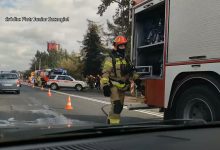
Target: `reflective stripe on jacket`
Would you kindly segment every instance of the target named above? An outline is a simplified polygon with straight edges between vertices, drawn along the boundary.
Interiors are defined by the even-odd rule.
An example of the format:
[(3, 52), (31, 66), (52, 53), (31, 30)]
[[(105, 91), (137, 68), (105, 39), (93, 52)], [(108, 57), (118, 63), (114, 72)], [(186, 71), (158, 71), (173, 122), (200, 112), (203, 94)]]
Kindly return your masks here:
[[(119, 89), (127, 89), (128, 82), (127, 81), (132, 78), (133, 80), (134, 75), (137, 76), (137, 75), (133, 73), (132, 76), (130, 73), (128, 74), (123, 75), (121, 71), (121, 66), (124, 65), (124, 66), (128, 64), (128, 63), (125, 58), (115, 58), (115, 68), (117, 77), (116, 78), (113, 66), (113, 61), (111, 57), (107, 57), (104, 62), (103, 66), (102, 75), (103, 73), (101, 80), (100, 79), (101, 87), (102, 87), (106, 85), (110, 85), (111, 84)], [(116, 82), (119, 81), (121, 82)]]

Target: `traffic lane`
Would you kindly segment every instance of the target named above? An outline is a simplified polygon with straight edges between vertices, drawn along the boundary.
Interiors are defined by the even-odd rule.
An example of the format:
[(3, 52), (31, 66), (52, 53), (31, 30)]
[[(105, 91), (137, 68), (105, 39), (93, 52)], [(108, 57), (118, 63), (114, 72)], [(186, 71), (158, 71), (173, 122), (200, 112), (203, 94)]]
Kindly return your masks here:
[[(71, 94), (76, 94), (81, 96), (92, 97), (96, 99), (102, 100), (105, 101), (109, 101), (109, 98), (104, 96), (102, 91), (94, 88), (95, 89), (86, 89), (82, 91), (77, 91), (73, 88), (61, 88), (57, 91), (59, 91)], [(128, 90), (125, 94), (127, 96), (131, 96)]]
[[(62, 88), (58, 90), (56, 90), (64, 93), (72, 94), (70, 95), (76, 95), (86, 97), (93, 98), (98, 100), (107, 101), (105, 102), (110, 102), (110, 98), (104, 96), (102, 91), (95, 89), (89, 89), (82, 91), (77, 91), (72, 88)], [(125, 94), (126, 95), (125, 98), (125, 105), (139, 104), (143, 102), (143, 100), (140, 100), (135, 97), (131, 96), (128, 90)], [(155, 110), (153, 111), (158, 111), (159, 109)]]
[[(32, 106), (33, 104), (32, 98), (33, 98), (29, 92), (29, 90), (28, 89), (21, 87), (21, 94), (15, 94), (12, 92), (8, 92), (0, 93), (0, 110), (3, 111), (7, 111), (11, 109), (8, 109), (16, 106), (17, 107), (24, 106), (28, 105), (26, 106)], [(28, 92), (26, 91), (28, 90)]]
[[(42, 103), (46, 104), (52, 109), (63, 114), (65, 116), (69, 117), (73, 119), (79, 119), (85, 121), (94, 121), (100, 123), (105, 123), (106, 121), (106, 117), (102, 111), (102, 107), (106, 105), (108, 105), (109, 106), (104, 108), (107, 113), (110, 109), (110, 103), (97, 100), (93, 98), (74, 95), (68, 94), (63, 92), (57, 91), (53, 91), (57, 93), (52, 93), (52, 97), (50, 97), (44, 98), (46, 94), (45, 92), (41, 92), (41, 93), (36, 95)], [(122, 113), (122, 122), (125, 123), (129, 123), (142, 122), (147, 120), (148, 119), (161, 119), (161, 116), (160, 116), (153, 114), (150, 115), (146, 113), (134, 111), (130, 111), (125, 109)], [(68, 111), (64, 109), (67, 99), (69, 95), (71, 96), (72, 102), (73, 110)], [(39, 87), (38, 89), (33, 89), (40, 91)]]
[[(110, 101), (108, 97), (104, 97), (102, 92), (101, 91), (94, 88), (95, 89), (89, 89), (79, 92), (81, 91), (77, 91), (73, 88), (62, 88), (56, 92), (65, 93), (65, 94), (67, 93), (73, 95), (81, 96), (83, 97), (92, 98), (98, 100), (109, 102)], [(135, 111), (138, 112), (142, 112), (140, 113), (150, 114), (158, 116), (163, 117), (163, 113), (159, 112), (159, 109), (157, 108), (149, 108), (151, 109), (137, 110)], [(133, 105), (135, 106), (140, 104), (142, 102), (136, 101), (130, 101), (131, 97), (126, 97), (125, 100), (125, 105), (128, 106)], [(129, 92), (127, 92), (127, 95), (129, 95)]]
[[(69, 94), (66, 94), (62, 95), (63, 93), (56, 94), (52, 93), (52, 97), (48, 97), (47, 95), (47, 91), (41, 91), (39, 88), (25, 87), (23, 91), (25, 94), (29, 93), (24, 99), (26, 102), (28, 106), (33, 106), (32, 105), (41, 107), (42, 110), (49, 110), (58, 114), (62, 114), (69, 117), (73, 119), (77, 119), (81, 120), (94, 122), (105, 123), (106, 117), (101, 110), (101, 107), (105, 105), (105, 104), (110, 102), (108, 102), (98, 101), (94, 99), (90, 98), (87, 98), (72, 96), (72, 103), (74, 110), (72, 111), (66, 111), (64, 108), (66, 104), (66, 98), (67, 100)], [(143, 113), (132, 111), (130, 111), (124, 110), (122, 114), (122, 120), (126, 120), (125, 123), (135, 123), (133, 122), (147, 121), (144, 119), (155, 118), (155, 114), (147, 115)], [(156, 118), (162, 118), (157, 116), (156, 116)], [(28, 98), (27, 97), (29, 96), (28, 95), (32, 97)], [(106, 110), (107, 112), (110, 110)]]
[(105, 101), (109, 101), (109, 98), (103, 96), (103, 94), (101, 90), (93, 89), (86, 89), (82, 91), (77, 91), (73, 88), (60, 88), (59, 91), (71, 94), (75, 94), (81, 96), (90, 97), (101, 100)]
[[(95, 89), (88, 89), (84, 91), (77, 91), (71, 88), (61, 88), (58, 92), (71, 94), (72, 95), (77, 95), (79, 96), (91, 98), (107, 102), (110, 102), (110, 98), (108, 97), (104, 97), (102, 91)], [(148, 108), (150, 109), (136, 110), (136, 112), (139, 112), (149, 114), (155, 115), (155, 114), (161, 117), (163, 117), (163, 113), (159, 112), (159, 109), (157, 108)], [(129, 97), (125, 97), (125, 104), (123, 105), (127, 105), (129, 106), (131, 105), (135, 106), (141, 104), (141, 102), (132, 100), (128, 100), (130, 99)], [(129, 95), (129, 92), (127, 92), (127, 95)]]
[[(52, 109), (45, 103), (44, 102), (47, 97), (45, 95), (42, 91), (36, 90), (29, 87), (29, 88), (22, 86), (21, 90), (21, 94), (19, 95), (8, 93), (0, 94), (0, 127), (5, 126), (14, 126), (17, 124), (22, 125), (43, 126), (47, 125), (45, 126), (51, 125), (49, 126), (65, 125), (69, 125), (74, 124), (75, 126), (79, 126), (90, 125), (93, 123), (89, 122), (83, 122), (79, 120), (77, 120), (69, 119), (57, 111)], [(42, 102), (38, 100), (42, 98)], [(38, 96), (41, 95), (42, 93), (42, 96)]]

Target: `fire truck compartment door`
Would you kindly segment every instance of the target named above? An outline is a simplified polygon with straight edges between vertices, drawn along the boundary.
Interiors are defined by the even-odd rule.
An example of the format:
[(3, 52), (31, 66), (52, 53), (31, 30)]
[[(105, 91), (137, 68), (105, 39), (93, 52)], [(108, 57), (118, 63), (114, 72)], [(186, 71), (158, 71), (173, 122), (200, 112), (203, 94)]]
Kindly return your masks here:
[(145, 83), (145, 97), (146, 95), (145, 103), (148, 103), (146, 104), (154, 106), (158, 107), (162, 107), (160, 108), (164, 107), (164, 102), (165, 86), (165, 81), (163, 80), (157, 80), (151, 79), (153, 80), (146, 80)]
[(198, 1), (200, 0), (186, 0), (188, 1), (180, 0), (170, 0), (169, 32), (168, 61), (170, 63), (174, 62), (187, 61), (191, 60), (190, 57), (201, 56), (205, 56), (205, 59), (216, 59), (220, 58), (220, 43), (219, 45), (220, 39), (220, 0), (214, 0), (210, 1), (206, 0)]

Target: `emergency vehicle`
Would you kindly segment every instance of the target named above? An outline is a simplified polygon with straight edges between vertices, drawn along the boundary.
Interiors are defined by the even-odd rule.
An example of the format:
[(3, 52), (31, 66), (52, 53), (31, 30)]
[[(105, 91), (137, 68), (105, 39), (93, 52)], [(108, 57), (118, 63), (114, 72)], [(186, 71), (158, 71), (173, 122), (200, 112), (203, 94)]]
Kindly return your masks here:
[(78, 91), (81, 91), (88, 88), (88, 84), (86, 82), (77, 80), (72, 77), (73, 76), (65, 75), (50, 75), (49, 79), (46, 84), (53, 90), (58, 90), (60, 88), (74, 88)]
[(177, 118), (184, 119), (203, 119), (207, 121), (211, 121), (220, 120), (220, 1), (216, 0), (211, 1), (203, 0), (134, 0), (132, 3), (131, 15), (132, 23), (132, 44), (131, 59), (145, 83), (145, 102), (148, 106), (152, 106), (161, 108), (165, 108), (164, 115), (164, 119), (173, 119)]
[(35, 73), (35, 84), (36, 86), (40, 86), (44, 85), (45, 87), (47, 80), (48, 82), (49, 76), (49, 72), (52, 70), (50, 69), (45, 69), (41, 70), (36, 70)]
[(46, 84), (48, 81), (50, 76), (53, 75), (65, 75), (67, 74), (67, 70), (60, 68), (55, 68), (53, 69), (48, 69), (36, 70), (33, 72), (32, 72), (34, 80), (34, 84), (37, 86), (46, 86)]

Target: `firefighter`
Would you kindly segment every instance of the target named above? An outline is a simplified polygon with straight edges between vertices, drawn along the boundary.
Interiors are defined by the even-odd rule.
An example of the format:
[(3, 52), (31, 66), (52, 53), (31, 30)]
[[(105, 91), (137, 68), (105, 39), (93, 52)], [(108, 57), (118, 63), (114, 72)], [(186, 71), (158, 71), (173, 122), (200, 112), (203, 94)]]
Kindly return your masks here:
[(125, 55), (126, 49), (127, 39), (123, 36), (117, 36), (113, 42), (114, 49), (113, 49), (111, 53), (105, 60), (103, 66), (102, 73), (102, 77), (100, 81), (104, 96), (109, 97), (110, 97), (111, 103), (111, 109), (108, 115), (107, 122), (110, 124), (119, 124), (120, 122), (120, 115), (123, 109), (124, 100), (126, 91), (129, 90), (130, 85), (130, 81), (133, 79), (134, 80), (138, 78), (138, 76), (134, 71), (134, 69), (131, 64), (129, 60), (130, 59), (127, 59)]
[(40, 75), (38, 75), (36, 81), (37, 79), (37, 86), (41, 86), (42, 85), (42, 81)]

